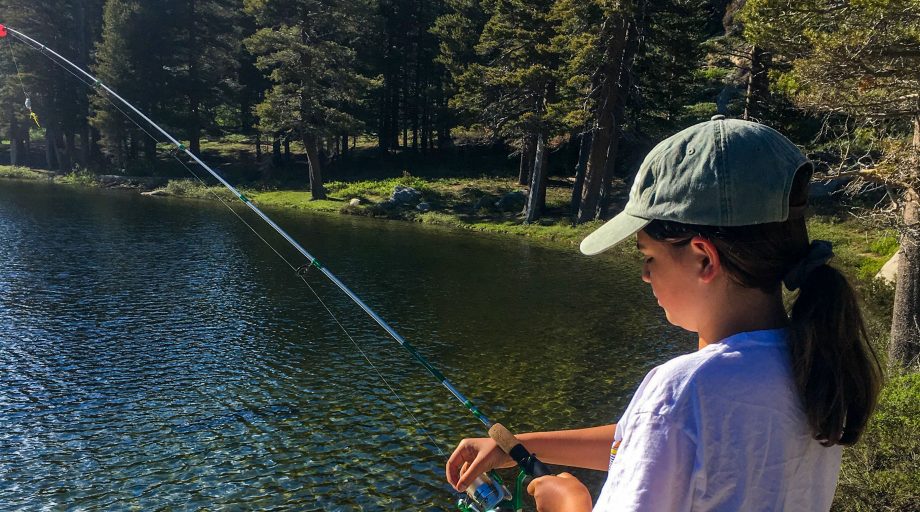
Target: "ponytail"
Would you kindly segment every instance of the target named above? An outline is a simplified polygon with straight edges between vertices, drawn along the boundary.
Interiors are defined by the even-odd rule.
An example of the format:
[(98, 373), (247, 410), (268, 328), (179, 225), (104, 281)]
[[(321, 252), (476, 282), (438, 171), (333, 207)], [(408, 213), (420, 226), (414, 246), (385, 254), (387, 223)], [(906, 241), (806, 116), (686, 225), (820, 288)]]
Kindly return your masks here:
[(881, 385), (881, 369), (876, 355), (869, 342), (865, 326), (854, 291), (845, 277), (836, 269), (825, 264), (817, 267), (804, 276), (799, 293), (791, 309), (790, 347), (794, 379), (805, 409), (808, 422), (817, 439), (825, 446), (854, 444), (858, 441), (876, 404)]

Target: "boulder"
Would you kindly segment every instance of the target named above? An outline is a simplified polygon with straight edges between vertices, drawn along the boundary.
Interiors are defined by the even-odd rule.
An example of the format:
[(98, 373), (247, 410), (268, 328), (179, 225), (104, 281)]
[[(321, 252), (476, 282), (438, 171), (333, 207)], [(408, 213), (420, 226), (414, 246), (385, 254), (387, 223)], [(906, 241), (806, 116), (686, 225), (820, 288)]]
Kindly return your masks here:
[(394, 189), (389, 201), (400, 204), (412, 204), (420, 202), (422, 198), (421, 192), (411, 187), (397, 185)]
[(495, 204), (495, 207), (504, 212), (515, 212), (523, 210), (526, 203), (526, 195), (521, 191), (515, 191), (503, 195)]
[(358, 198), (353, 198), (349, 201), (349, 205), (353, 207), (358, 206), (361, 204), (361, 200)]
[(421, 212), (427, 212), (431, 210), (431, 206), (429, 203), (425, 202), (421, 202), (416, 206), (416, 210), (420, 211)]
[(876, 275), (876, 278), (881, 279), (891, 284), (895, 284), (898, 267), (898, 263), (901, 252), (900, 250), (895, 253)]

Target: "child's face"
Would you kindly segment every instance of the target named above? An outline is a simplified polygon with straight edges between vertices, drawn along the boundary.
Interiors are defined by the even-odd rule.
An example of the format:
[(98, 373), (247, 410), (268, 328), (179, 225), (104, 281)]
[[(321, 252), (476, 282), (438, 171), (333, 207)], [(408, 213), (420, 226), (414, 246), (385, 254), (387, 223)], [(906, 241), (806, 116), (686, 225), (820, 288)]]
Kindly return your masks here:
[(698, 321), (705, 305), (705, 294), (699, 278), (700, 260), (696, 253), (690, 245), (678, 247), (666, 242), (661, 242), (652, 238), (642, 230), (637, 235), (637, 247), (644, 256), (642, 280), (650, 284), (659, 305), (663, 308), (670, 323), (693, 332), (698, 332)]

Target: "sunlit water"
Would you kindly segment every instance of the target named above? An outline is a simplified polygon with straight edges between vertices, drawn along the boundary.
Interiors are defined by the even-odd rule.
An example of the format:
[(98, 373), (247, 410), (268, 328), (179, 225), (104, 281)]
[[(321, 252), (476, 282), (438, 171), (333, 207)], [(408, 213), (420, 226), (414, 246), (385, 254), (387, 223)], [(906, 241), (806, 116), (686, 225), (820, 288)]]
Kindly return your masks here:
[[(360, 352), (309, 289), (280, 258), (219, 203), (141, 197), (133, 194), (0, 181), (0, 508), (31, 510), (186, 510), (211, 509), (342, 510), (452, 510), (457, 497), (442, 480), (446, 453), (463, 436), (484, 435), (483, 428), (442, 386), (315, 269), (306, 278), (360, 347)], [(491, 418), (519, 431), (578, 427), (616, 420), (647, 369), (693, 346), (690, 337), (668, 326), (639, 274), (639, 261), (622, 256), (582, 257), (572, 250), (547, 249), (527, 242), (363, 218), (303, 216), (269, 211), (272, 216), (440, 369)], [(296, 266), (305, 262), (245, 211), (239, 212)], [(604, 475), (582, 472), (595, 490)]]

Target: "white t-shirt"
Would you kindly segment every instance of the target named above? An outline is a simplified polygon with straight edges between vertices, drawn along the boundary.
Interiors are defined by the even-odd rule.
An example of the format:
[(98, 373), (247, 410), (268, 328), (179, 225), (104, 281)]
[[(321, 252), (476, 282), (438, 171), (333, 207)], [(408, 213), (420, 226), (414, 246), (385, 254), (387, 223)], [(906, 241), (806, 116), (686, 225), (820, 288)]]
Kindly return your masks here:
[(643, 381), (618, 424), (614, 439), (620, 443), (610, 465), (608, 478), (594, 508), (594, 512), (629, 511), (825, 511), (830, 509), (839, 471), (842, 451), (840, 446), (824, 447), (812, 436), (792, 378), (785, 329), (740, 333), (695, 352), (676, 358), (652, 370)]

